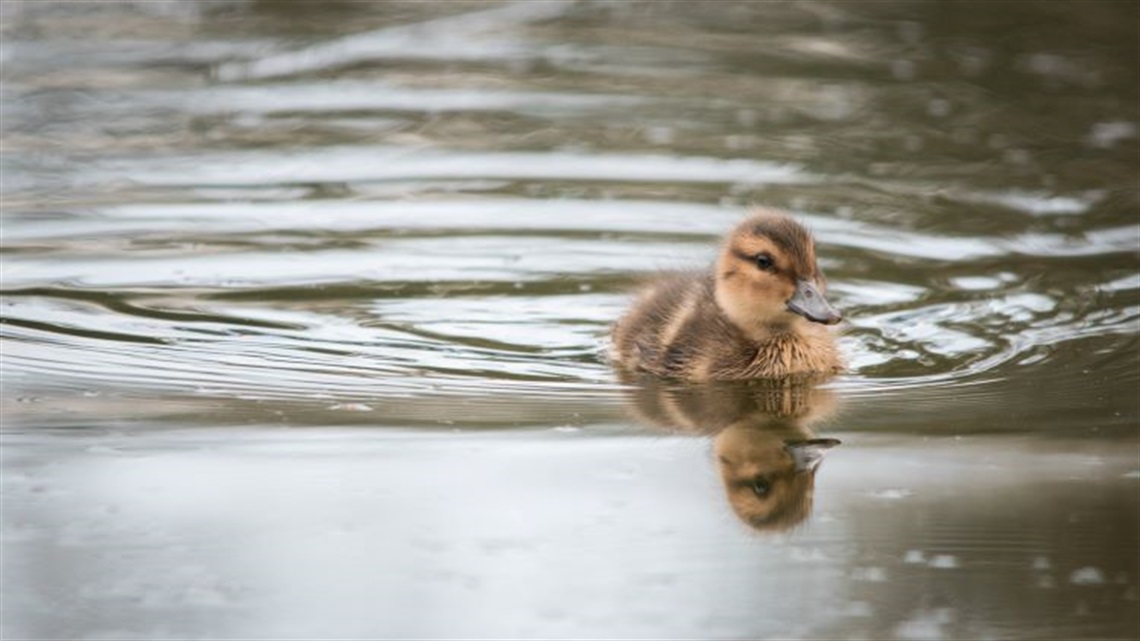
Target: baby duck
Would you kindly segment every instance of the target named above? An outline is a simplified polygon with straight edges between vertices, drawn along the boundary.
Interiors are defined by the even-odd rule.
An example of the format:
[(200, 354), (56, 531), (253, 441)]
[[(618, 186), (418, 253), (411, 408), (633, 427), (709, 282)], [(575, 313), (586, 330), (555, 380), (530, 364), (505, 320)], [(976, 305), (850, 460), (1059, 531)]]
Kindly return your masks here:
[(842, 360), (827, 326), (841, 322), (842, 316), (824, 299), (825, 279), (816, 261), (814, 239), (804, 227), (780, 211), (763, 210), (748, 218), (728, 234), (713, 270), (704, 274), (674, 274), (663, 277), (646, 287), (626, 315), (613, 327), (611, 358), (622, 369), (696, 381), (829, 376), (843, 369)]

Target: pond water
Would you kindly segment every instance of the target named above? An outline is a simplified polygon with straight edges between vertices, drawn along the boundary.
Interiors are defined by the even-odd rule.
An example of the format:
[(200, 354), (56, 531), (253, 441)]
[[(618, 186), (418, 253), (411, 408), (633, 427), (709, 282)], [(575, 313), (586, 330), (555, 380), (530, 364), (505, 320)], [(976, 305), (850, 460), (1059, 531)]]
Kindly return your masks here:
[[(554, 2), (5, 2), (0, 5), (2, 256), (3, 507), (0, 636), (7, 638), (514, 638), (1129, 639), (1140, 637), (1140, 19), (1137, 3)], [(814, 230), (833, 303), (847, 315), (840, 338), (850, 371), (818, 390), (619, 382), (604, 358), (608, 330), (641, 279), (657, 270), (706, 265), (720, 235), (756, 203), (789, 210)], [(777, 506), (748, 494), (749, 473), (793, 464)]]

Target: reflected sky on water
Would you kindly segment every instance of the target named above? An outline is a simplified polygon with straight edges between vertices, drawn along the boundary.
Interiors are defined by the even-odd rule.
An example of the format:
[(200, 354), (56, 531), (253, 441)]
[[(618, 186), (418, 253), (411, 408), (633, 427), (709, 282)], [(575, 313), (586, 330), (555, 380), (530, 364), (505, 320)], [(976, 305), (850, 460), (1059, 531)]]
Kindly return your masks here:
[[(2, 249), (3, 514), (0, 631), (7, 638), (588, 637), (918, 639), (1135, 638), (1140, 632), (1138, 501), (1140, 489), (1140, 91), (1135, 3), (750, 2), (291, 2), (218, 0), (206, 2), (6, 2), (0, 7)], [(696, 387), (617, 379), (604, 359), (607, 331), (646, 274), (708, 263), (718, 238), (755, 202), (787, 209), (815, 231), (850, 370), (823, 388)]]

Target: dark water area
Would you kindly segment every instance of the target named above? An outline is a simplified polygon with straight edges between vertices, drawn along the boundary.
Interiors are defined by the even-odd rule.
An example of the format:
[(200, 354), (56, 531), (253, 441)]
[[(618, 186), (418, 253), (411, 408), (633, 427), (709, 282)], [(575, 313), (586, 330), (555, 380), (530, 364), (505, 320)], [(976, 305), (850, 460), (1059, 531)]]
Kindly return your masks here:
[[(1140, 628), (1140, 2), (281, 2), (248, 0), (59, 2), (0, 2), (0, 446), (0, 636), (6, 639), (332, 638), (1135, 639)], [(786, 209), (814, 231), (832, 303), (846, 315), (839, 334), (849, 371), (817, 389), (618, 380), (604, 357), (609, 331), (646, 275), (710, 263), (719, 238), (756, 204)]]

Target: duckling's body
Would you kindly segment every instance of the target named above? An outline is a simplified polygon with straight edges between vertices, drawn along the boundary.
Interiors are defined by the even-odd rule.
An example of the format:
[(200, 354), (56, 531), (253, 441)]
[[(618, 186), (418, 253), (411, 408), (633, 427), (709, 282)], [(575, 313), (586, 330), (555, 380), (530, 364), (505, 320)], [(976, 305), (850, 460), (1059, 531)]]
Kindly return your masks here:
[(842, 369), (842, 359), (826, 326), (840, 321), (840, 316), (823, 298), (824, 281), (815, 259), (813, 239), (803, 227), (782, 213), (766, 211), (748, 218), (728, 235), (716, 266), (710, 273), (674, 274), (662, 277), (648, 286), (614, 329), (611, 356), (618, 366), (661, 376), (699, 381), (832, 375)]

